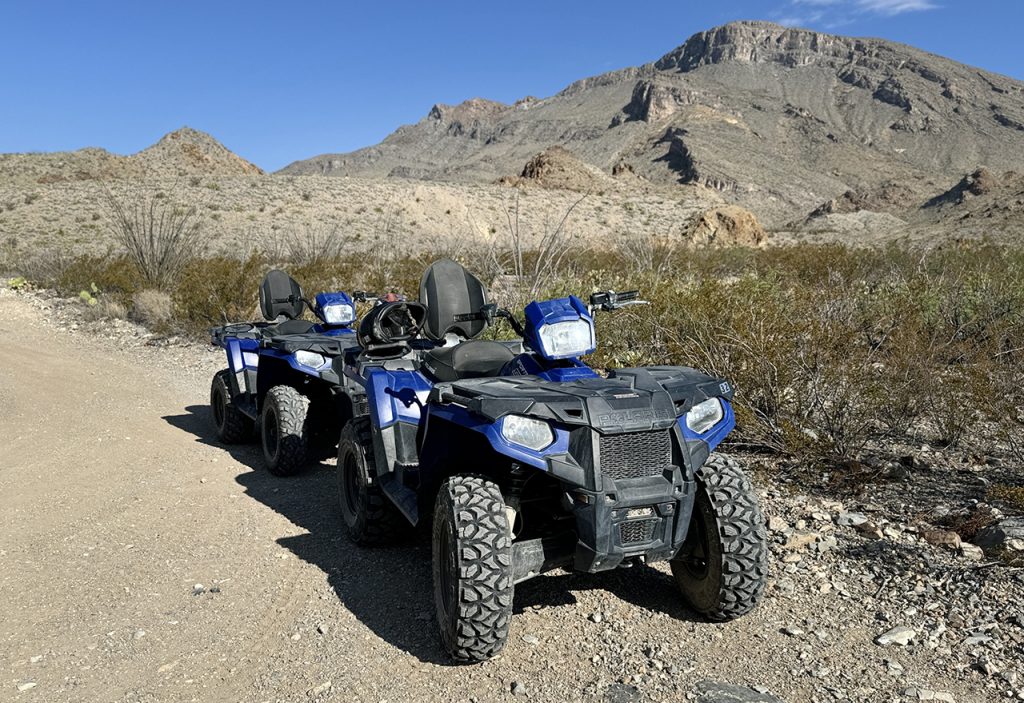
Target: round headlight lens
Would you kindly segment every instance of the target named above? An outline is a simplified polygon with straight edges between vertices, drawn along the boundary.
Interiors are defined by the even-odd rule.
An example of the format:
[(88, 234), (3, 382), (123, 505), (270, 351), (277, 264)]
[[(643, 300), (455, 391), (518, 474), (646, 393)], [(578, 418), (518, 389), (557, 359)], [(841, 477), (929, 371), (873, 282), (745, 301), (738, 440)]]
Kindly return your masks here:
[(724, 412), (722, 404), (718, 398), (710, 398), (692, 407), (686, 414), (686, 424), (689, 429), (698, 434), (703, 434), (719, 423), (724, 418)]
[(544, 421), (519, 415), (507, 415), (502, 419), (501, 432), (504, 439), (514, 444), (538, 451), (548, 446), (554, 442), (554, 435), (548, 423)]

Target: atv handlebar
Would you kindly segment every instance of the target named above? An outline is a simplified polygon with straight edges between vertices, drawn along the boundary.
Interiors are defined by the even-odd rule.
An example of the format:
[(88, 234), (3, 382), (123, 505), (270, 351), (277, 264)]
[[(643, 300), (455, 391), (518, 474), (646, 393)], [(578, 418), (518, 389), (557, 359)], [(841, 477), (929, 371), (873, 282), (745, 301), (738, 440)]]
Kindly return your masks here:
[(453, 316), (454, 322), (462, 322), (483, 321), (488, 324), (492, 324), (496, 318), (506, 319), (516, 334), (522, 337), (525, 332), (522, 326), (517, 319), (513, 316), (511, 312), (503, 308), (498, 308), (496, 304), (491, 303), (483, 306), (478, 312), (457, 314)]
[(639, 299), (639, 291), (635, 290), (620, 292), (610, 290), (592, 293), (589, 300), (591, 310), (593, 311), (598, 309), (606, 311), (613, 311), (631, 305), (636, 305), (649, 304), (649, 302), (644, 300)]

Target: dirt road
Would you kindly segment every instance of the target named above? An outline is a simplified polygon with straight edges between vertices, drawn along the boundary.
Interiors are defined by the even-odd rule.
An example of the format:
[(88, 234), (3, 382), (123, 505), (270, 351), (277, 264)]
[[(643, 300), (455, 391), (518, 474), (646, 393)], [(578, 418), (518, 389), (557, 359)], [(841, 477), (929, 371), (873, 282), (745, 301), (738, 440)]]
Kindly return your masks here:
[(500, 658), (477, 666), (451, 666), (438, 647), (430, 603), (429, 546), (423, 543), (372, 552), (351, 547), (340, 529), (330, 463), (287, 481), (263, 472), (256, 447), (224, 449), (213, 441), (206, 415), (208, 380), (220, 357), (196, 345), (171, 351), (59, 329), (24, 298), (6, 292), (0, 302), (0, 701), (380, 701), (633, 700), (775, 701), (844, 700), (900, 700), (907, 685), (952, 692), (958, 701), (995, 700), (997, 693), (934, 664), (935, 653), (926, 648), (891, 650), (875, 646), (874, 602), (815, 589), (797, 573), (782, 589), (774, 578), (766, 603), (753, 615), (725, 626), (702, 623), (681, 607), (665, 571), (647, 568), (589, 577), (556, 573), (519, 587), (510, 645)]

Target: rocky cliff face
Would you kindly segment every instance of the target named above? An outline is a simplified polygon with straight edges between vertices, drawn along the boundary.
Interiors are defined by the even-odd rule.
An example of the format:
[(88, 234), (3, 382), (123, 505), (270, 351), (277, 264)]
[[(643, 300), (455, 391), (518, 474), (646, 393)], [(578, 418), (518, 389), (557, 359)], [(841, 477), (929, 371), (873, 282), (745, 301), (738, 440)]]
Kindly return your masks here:
[(348, 154), (328, 155), (290, 165), (283, 172), (484, 182), (516, 174), (532, 156), (555, 144), (566, 147), (585, 163), (605, 171), (628, 169), (641, 178), (658, 185), (693, 184), (714, 188), (770, 222), (788, 221), (846, 193), (874, 191), (887, 182), (902, 183), (921, 195), (934, 194), (983, 164), (999, 172), (1024, 163), (1024, 84), (892, 42), (837, 36), (760, 22), (737, 22), (699, 33), (653, 63), (580, 80), (553, 97), (507, 105), (476, 99), (457, 106), (435, 106), (421, 122), (401, 128), (378, 145)]

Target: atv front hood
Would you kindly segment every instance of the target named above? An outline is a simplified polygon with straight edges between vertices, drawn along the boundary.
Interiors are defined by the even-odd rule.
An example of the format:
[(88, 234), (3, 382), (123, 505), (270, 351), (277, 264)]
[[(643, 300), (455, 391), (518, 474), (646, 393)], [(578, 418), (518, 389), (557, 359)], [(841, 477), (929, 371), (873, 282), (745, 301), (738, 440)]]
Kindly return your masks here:
[(515, 376), (464, 380), (435, 386), (432, 399), (442, 402), (454, 402), (493, 422), (507, 414), (527, 415), (569, 426), (588, 426), (602, 433), (625, 433), (668, 428), (694, 405), (710, 397), (731, 399), (733, 391), (729, 383), (686, 367), (661, 366), (614, 370), (608, 377), (558, 383), (543, 380), (535, 376)]

